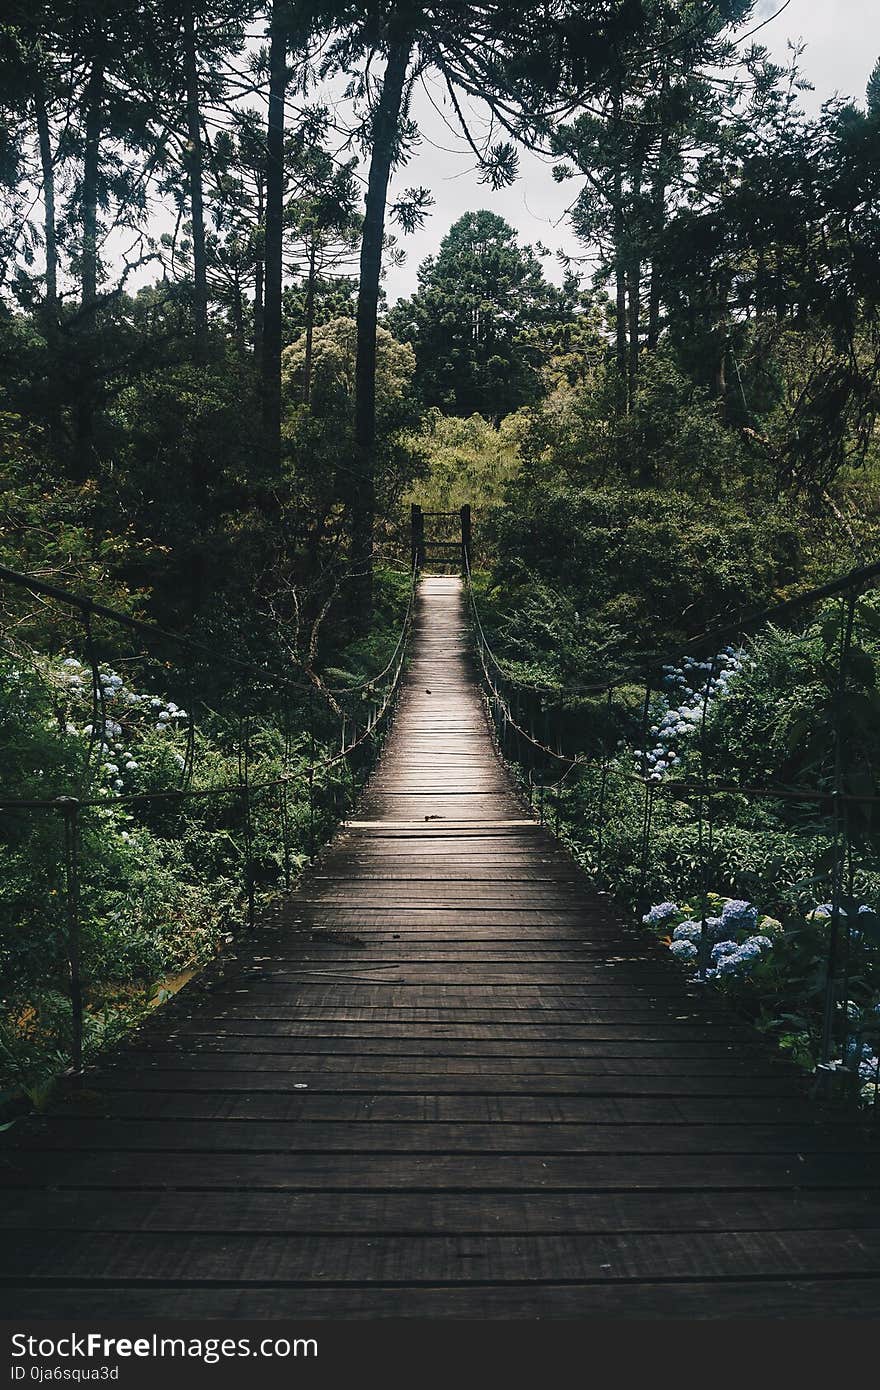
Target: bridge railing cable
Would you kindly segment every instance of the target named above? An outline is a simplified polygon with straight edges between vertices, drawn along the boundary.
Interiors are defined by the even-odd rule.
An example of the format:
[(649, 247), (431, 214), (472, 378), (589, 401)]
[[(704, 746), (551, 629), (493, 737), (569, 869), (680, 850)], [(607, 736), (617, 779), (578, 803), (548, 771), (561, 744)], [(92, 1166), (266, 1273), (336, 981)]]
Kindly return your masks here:
[[(855, 1088), (864, 1077), (863, 1038), (854, 1036), (849, 1020), (864, 1007), (864, 981), (856, 980), (869, 916), (857, 913), (854, 894), (858, 873), (857, 839), (863, 844), (880, 796), (858, 761), (847, 717), (861, 629), (875, 638), (880, 630), (880, 611), (860, 601), (880, 585), (880, 563), (860, 567), (787, 600), (700, 631), (684, 641), (676, 652), (652, 652), (621, 662), (600, 681), (559, 687), (520, 679), (491, 647), (467, 552), (463, 562), (477, 668), (502, 755), (518, 768), (536, 818), (560, 834), (569, 790), (580, 780), (588, 785), (592, 822), (588, 829), (591, 872), (601, 889), (622, 887), (609, 876), (607, 857), (612, 807), (611, 784), (629, 786), (640, 799), (636, 848), (625, 890), (640, 914), (650, 905), (652, 860), (660, 799), (689, 817), (695, 839), (693, 850), (694, 882), (686, 887), (700, 925), (697, 980), (707, 978), (712, 945), (708, 927), (713, 874), (718, 874), (715, 831), (725, 796), (778, 804), (812, 819), (827, 894), (827, 938), (820, 1006), (819, 1073), (828, 1087)], [(749, 640), (776, 627), (797, 636), (797, 622), (820, 621), (833, 640), (829, 652), (828, 757), (819, 761), (815, 780), (743, 779), (718, 774), (711, 736), (715, 698), (747, 657)], [(672, 696), (684, 685), (688, 688), (687, 727), (681, 730), (686, 756), (664, 750), (664, 719), (671, 719)], [(873, 1092), (875, 1114), (880, 1110), (880, 1066), (878, 1062)], [(873, 964), (874, 986), (880, 992), (880, 968)]]
[[(149, 812), (163, 821), (193, 802), (215, 802), (239, 854), (248, 930), (255, 930), (258, 869), (255, 850), (255, 818), (258, 807), (277, 818), (281, 883), (290, 890), (295, 862), (311, 861), (358, 795), (389, 722), (406, 665), (418, 574), (411, 570), (405, 611), (390, 660), (370, 679), (336, 690), (332, 700), (314, 683), (139, 619), (42, 579), (0, 566), (0, 587), (37, 598), (73, 616), (74, 627), (59, 641), (52, 623), (51, 652), (42, 654), (23, 642), (12, 620), (2, 643), (22, 668), (29, 660), (49, 685), (64, 671), (63, 691), (52, 696), (70, 754), (54, 786), (41, 795), (0, 795), (0, 810), (8, 827), (19, 816), (47, 815), (61, 821), (59, 861), (64, 909), (65, 986), (70, 1005), (69, 1062), (75, 1077), (82, 1071), (86, 983), (83, 940), (82, 855), (84, 825), (94, 829), (109, 812)], [(169, 734), (167, 752), (179, 768), (177, 786), (126, 786), (113, 759), (124, 740), (151, 729)], [(136, 694), (110, 664), (108, 632), (127, 633), (141, 644), (134, 653), (117, 643), (111, 665), (186, 695), (186, 708), (153, 694)], [(198, 771), (198, 707), (206, 729), (206, 746), (222, 742), (231, 756), (234, 775), (215, 775), (210, 766)], [(229, 708), (217, 711), (197, 695), (197, 678), (210, 670), (221, 671)], [(64, 724), (61, 706), (78, 710), (78, 724)]]

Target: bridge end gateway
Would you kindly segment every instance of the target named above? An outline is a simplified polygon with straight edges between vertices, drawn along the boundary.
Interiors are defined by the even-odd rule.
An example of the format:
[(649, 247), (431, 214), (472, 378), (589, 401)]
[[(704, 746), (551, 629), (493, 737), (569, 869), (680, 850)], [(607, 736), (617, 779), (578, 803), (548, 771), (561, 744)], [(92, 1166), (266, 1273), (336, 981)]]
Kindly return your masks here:
[[(450, 557), (441, 563), (454, 564), (453, 556), (458, 554), (461, 572), (466, 573), (472, 557), (472, 513), (470, 503), (456, 510), (424, 511), (420, 505), (414, 503), (411, 507), (411, 565), (418, 572), (425, 568), (427, 551), (444, 552)], [(426, 533), (426, 518), (431, 522), (430, 529)]]

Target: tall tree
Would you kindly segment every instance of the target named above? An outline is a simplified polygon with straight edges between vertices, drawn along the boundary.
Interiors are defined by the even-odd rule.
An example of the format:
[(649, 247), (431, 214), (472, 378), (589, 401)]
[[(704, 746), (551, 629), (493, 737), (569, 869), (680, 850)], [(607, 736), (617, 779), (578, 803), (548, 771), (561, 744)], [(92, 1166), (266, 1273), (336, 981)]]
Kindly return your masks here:
[(360, 587), (367, 612), (371, 603), (372, 556), (375, 501), (376, 386), (376, 335), (386, 206), (391, 169), (399, 150), (399, 127), (408, 68), (413, 46), (413, 36), (407, 25), (395, 24), (392, 10), (384, 78), (370, 127), (371, 154), (361, 246), (359, 287), (357, 309), (357, 352), (355, 405), (356, 474), (351, 509), (352, 564), (356, 574), (364, 577)]
[(183, 53), (186, 91), (187, 151), (187, 171), (190, 191), (193, 255), (195, 344), (198, 359), (204, 361), (207, 355), (208, 341), (208, 294), (203, 185), (203, 163), (200, 88), (198, 65), (196, 27), (192, 0), (183, 0)]
[(706, 145), (714, 142), (719, 125), (735, 107), (741, 89), (727, 72), (739, 60), (730, 29), (750, 11), (750, 0), (733, 0), (701, 12), (669, 0), (651, 0), (645, 6), (646, 31), (628, 36), (610, 65), (606, 86), (587, 111), (554, 132), (554, 150), (567, 160), (556, 168), (557, 178), (569, 178), (574, 170), (584, 178), (583, 188), (572, 209), (572, 221), (581, 239), (600, 254), (598, 279), (612, 279), (618, 409), (624, 414), (632, 408), (637, 387), (641, 351), (657, 347), (661, 329), (662, 285), (658, 254), (670, 209), (686, 193), (690, 163)]
[(418, 268), (419, 289), (412, 298), (400, 301), (389, 315), (389, 324), (400, 339), (414, 343), (417, 363), (417, 382), (426, 405), (439, 407), (465, 417), (476, 412), (496, 422), (512, 411), (537, 399), (542, 389), (540, 370), (543, 361), (534, 338), (535, 330), (575, 317), (571, 298), (546, 280), (540, 260), (531, 247), (519, 247), (514, 229), (494, 213), (484, 210), (463, 215), (448, 232), (436, 257), (430, 257)]
[(287, 56), (291, 22), (289, 0), (272, 0), (269, 29), (268, 80), (268, 115), (265, 168), (264, 278), (260, 359), (260, 371), (262, 406), (262, 436), (264, 467), (269, 477), (277, 472), (280, 455), (283, 256), (285, 181), (284, 135), (285, 127), (285, 101), (289, 78)]

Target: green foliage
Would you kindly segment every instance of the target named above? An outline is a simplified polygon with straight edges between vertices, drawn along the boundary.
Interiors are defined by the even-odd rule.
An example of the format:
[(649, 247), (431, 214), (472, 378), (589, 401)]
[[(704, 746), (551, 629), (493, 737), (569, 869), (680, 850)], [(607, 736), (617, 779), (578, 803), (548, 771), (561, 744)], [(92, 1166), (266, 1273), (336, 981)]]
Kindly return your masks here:
[[(592, 630), (593, 663), (614, 653), (631, 654), (633, 649), (658, 650), (731, 614), (756, 608), (791, 585), (801, 567), (802, 540), (796, 523), (783, 508), (764, 508), (757, 517), (744, 505), (708, 498), (701, 501), (671, 488), (578, 487), (533, 482), (525, 476), (508, 491), (508, 502), (494, 520), (494, 534), (499, 556), (495, 573), (509, 612), (536, 605), (535, 582), (548, 586), (547, 609), (570, 606)], [(518, 647), (531, 645), (531, 632), (519, 621)]]
[(441, 244), (438, 255), (427, 259), (419, 269), (419, 291), (408, 300), (400, 301), (389, 314), (389, 322), (396, 335), (414, 345), (417, 365), (416, 383), (425, 404), (465, 417), (477, 414), (496, 422), (521, 406), (537, 399), (541, 391), (541, 356), (527, 331), (575, 317), (571, 291), (562, 292), (548, 283), (534, 250), (518, 246), (514, 229), (490, 211), (467, 213), (455, 223)]
[[(161, 668), (143, 658), (127, 660), (125, 681), (102, 662), (103, 708), (96, 722), (90, 671), (71, 655), (38, 656), (20, 641), (0, 651), (0, 770), (6, 798), (49, 803), (5, 810), (0, 821), (0, 1088), (21, 1088), (37, 1103), (69, 1056), (72, 1026), (67, 986), (69, 932), (62, 817), (54, 803), (58, 797), (80, 797), (78, 849), (81, 973), (86, 1002), (85, 1045), (87, 1057), (141, 1017), (150, 1000), (174, 993), (178, 981), (211, 958), (243, 925), (251, 879), (259, 906), (278, 892), (334, 827), (336, 810), (348, 804), (350, 771), (340, 766), (315, 771), (315, 800), (309, 795), (309, 765), (337, 747), (328, 696), (286, 700), (287, 739), (277, 700), (258, 688), (249, 693), (250, 821), (240, 789), (242, 730), (233, 707), (222, 714), (201, 706), (188, 753), (188, 714), (156, 691)], [(380, 569), (377, 574), (375, 620), (370, 636), (348, 647), (330, 644), (349, 682), (367, 680), (387, 664), (394, 651), (409, 594), (409, 575)], [(349, 718), (363, 723), (372, 693), (369, 687), (346, 700)], [(367, 748), (357, 768), (363, 774), (372, 756)], [(185, 796), (174, 797), (189, 766)]]
[(466, 503), (479, 513), (502, 502), (505, 486), (517, 476), (520, 465), (519, 447), (526, 420), (517, 415), (507, 416), (496, 429), (479, 414), (466, 419), (444, 415), (438, 408), (431, 408), (424, 416), (420, 431), (407, 437), (406, 442), (420, 459), (425, 473), (404, 500), (416, 502), (427, 510), (456, 510)]
[[(315, 328), (313, 344), (312, 381), (312, 402), (315, 413), (345, 419), (350, 416), (354, 400), (356, 353), (356, 322), (350, 317), (337, 317)], [(415, 355), (411, 346), (397, 341), (388, 330), (380, 326), (377, 331), (377, 363), (376, 390), (379, 415), (387, 418), (407, 392), (415, 371)], [(305, 341), (302, 336), (282, 353), (282, 381), (289, 400), (296, 401), (301, 388), (305, 354)]]

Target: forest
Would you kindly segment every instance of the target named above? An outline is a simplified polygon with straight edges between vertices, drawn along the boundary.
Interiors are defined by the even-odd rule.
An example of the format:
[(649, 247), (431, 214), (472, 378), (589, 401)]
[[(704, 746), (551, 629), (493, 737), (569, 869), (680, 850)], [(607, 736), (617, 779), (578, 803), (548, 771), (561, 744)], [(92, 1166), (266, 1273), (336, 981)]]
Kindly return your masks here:
[[(10, 0), (0, 27), (0, 768), (0, 1091), (43, 1105), (61, 1070), (113, 1041), (276, 904), (351, 804), (375, 757), (403, 660), (413, 591), (409, 508), (474, 510), (470, 587), (491, 706), (517, 712), (524, 736), (498, 740), (540, 811), (598, 883), (809, 1067), (838, 1055), (877, 1098), (880, 954), (880, 597), (869, 581), (836, 592), (832, 581), (876, 562), (880, 540), (880, 60), (863, 91), (810, 106), (810, 54), (794, 43), (781, 64), (761, 42), (767, 7), (739, 0), (548, 0), (547, 4), (194, 0)], [(405, 182), (421, 144), (417, 95), (428, 82), (478, 174), (484, 203), (448, 225), (441, 192)], [(525, 155), (539, 154), (574, 195), (566, 215), (578, 254), (527, 244), (492, 201), (520, 178)], [(428, 219), (446, 231), (405, 295), (392, 302), (385, 280)], [(844, 950), (848, 975), (841, 1023), (827, 987)], [(702, 779), (698, 812), (678, 783)], [(652, 686), (633, 676), (665, 657)]]

